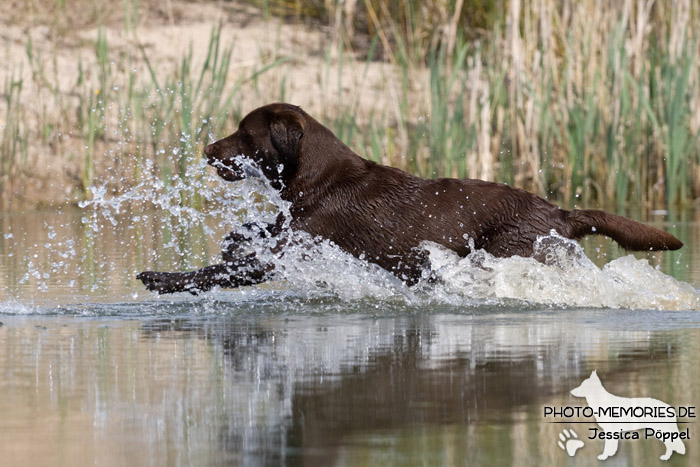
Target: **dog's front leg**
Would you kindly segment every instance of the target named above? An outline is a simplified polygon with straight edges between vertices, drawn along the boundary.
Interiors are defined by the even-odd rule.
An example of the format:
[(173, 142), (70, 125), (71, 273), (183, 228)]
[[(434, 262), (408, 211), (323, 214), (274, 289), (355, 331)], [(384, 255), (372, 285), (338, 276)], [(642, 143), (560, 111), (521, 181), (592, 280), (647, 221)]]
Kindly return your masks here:
[(618, 446), (618, 439), (606, 439), (605, 441), (603, 453), (597, 457), (600, 460), (604, 460), (613, 455), (617, 452)]
[(162, 272), (148, 271), (140, 273), (136, 278), (142, 281), (148, 290), (155, 291), (161, 294), (180, 292), (186, 291), (195, 294), (209, 290), (216, 286), (230, 288), (257, 284), (263, 282), (272, 268), (271, 266), (263, 266), (253, 253), (245, 257), (206, 267), (195, 271), (185, 272)]
[[(264, 265), (258, 260), (257, 255), (249, 243), (255, 238), (277, 237), (282, 231), (284, 218), (280, 213), (275, 224), (266, 224), (262, 226), (255, 224), (245, 224), (241, 230), (232, 232), (225, 239), (222, 246), (222, 263), (206, 267), (196, 271), (184, 272), (162, 272), (148, 271), (138, 274), (136, 278), (143, 282), (147, 289), (162, 294), (187, 291), (194, 294), (206, 291), (216, 286), (231, 288), (257, 284), (266, 280), (268, 274), (274, 267), (270, 264)], [(284, 242), (278, 242), (275, 248), (280, 248)]]
[(280, 213), (275, 224), (266, 224), (250, 223), (244, 224), (240, 230), (233, 231), (227, 235), (222, 244), (222, 257), (225, 262), (234, 261), (238, 258), (246, 256), (252, 252), (253, 248), (251, 242), (268, 238), (276, 238), (280, 236), (284, 219)]

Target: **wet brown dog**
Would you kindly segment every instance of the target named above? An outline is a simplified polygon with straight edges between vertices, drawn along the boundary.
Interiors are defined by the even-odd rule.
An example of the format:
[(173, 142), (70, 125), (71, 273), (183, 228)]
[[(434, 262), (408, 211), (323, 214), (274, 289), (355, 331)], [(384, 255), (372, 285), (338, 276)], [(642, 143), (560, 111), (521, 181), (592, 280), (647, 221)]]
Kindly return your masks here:
[[(431, 241), (443, 245), (463, 257), (470, 252), (469, 239), (473, 240), (475, 248), (483, 249), (498, 257), (531, 256), (536, 238), (554, 230), (564, 237), (577, 240), (588, 234), (601, 234), (611, 237), (627, 250), (676, 250), (683, 244), (669, 233), (626, 218), (595, 210), (564, 210), (528, 192), (505, 185), (477, 180), (437, 179), (422, 179), (391, 167), (383, 166), (359, 157), (330, 131), (298, 107), (279, 103), (258, 108), (245, 117), (234, 134), (207, 146), (204, 150), (209, 162), (225, 180), (234, 181), (244, 177), (239, 155), (244, 155), (258, 165), (263, 174), (291, 205), (291, 228), (331, 240), (345, 251), (379, 265), (409, 284), (418, 280), (427, 265), (426, 256), (419, 246), (422, 241)], [(233, 287), (259, 283), (267, 279), (273, 266), (260, 264), (254, 254), (242, 254), (241, 245), (256, 235), (276, 236), (282, 233), (282, 218), (277, 223), (255, 233), (252, 228), (228, 235), (221, 264), (186, 273), (144, 272), (138, 275), (148, 289), (164, 293), (182, 291), (199, 292), (216, 286)]]

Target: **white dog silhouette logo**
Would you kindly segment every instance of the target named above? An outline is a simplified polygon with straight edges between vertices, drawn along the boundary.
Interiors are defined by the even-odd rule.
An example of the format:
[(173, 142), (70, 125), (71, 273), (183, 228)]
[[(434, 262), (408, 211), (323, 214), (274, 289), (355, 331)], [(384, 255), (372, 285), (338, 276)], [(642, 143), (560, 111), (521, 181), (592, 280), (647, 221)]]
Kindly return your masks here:
[(639, 430), (651, 431), (664, 434), (664, 436), (653, 435), (664, 443), (666, 451), (659, 459), (668, 460), (674, 452), (685, 455), (685, 445), (681, 439), (675, 415), (671, 406), (663, 401), (647, 397), (637, 398), (629, 398), (617, 396), (609, 393), (603, 386), (594, 370), (590, 377), (585, 380), (576, 388), (570, 391), (573, 396), (585, 398), (588, 405), (593, 411), (596, 421), (602, 432), (596, 436), (605, 440), (604, 451), (597, 459), (604, 460), (613, 455), (617, 452), (619, 439), (638, 439), (639, 435), (635, 433), (634, 438), (624, 433)]

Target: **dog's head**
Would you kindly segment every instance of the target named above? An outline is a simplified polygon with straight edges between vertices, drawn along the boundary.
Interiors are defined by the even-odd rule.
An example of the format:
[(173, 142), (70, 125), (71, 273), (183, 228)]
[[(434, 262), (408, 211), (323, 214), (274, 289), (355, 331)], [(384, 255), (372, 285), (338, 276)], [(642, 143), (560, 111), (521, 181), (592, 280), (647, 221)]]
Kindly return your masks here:
[(602, 384), (595, 370), (591, 373), (590, 377), (585, 380), (577, 387), (570, 391), (571, 394), (576, 397), (585, 397), (596, 394), (599, 392), (602, 387)]
[(219, 175), (226, 180), (233, 181), (244, 178), (246, 174), (242, 162), (242, 157), (254, 162), (274, 187), (279, 189), (294, 176), (298, 168), (299, 156), (308, 116), (301, 108), (287, 104), (276, 103), (264, 106), (253, 111), (240, 122), (238, 130), (234, 133), (205, 147), (204, 152), (210, 165), (216, 168)]

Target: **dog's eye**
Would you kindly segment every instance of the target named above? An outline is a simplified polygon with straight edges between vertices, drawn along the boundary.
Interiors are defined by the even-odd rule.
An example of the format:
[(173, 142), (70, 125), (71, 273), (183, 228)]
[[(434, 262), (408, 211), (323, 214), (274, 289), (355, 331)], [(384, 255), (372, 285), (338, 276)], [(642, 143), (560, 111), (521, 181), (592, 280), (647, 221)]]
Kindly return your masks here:
[(247, 147), (255, 149), (259, 149), (260, 144), (257, 142), (253, 135), (249, 134), (247, 134), (245, 140), (244, 138), (244, 143)]

